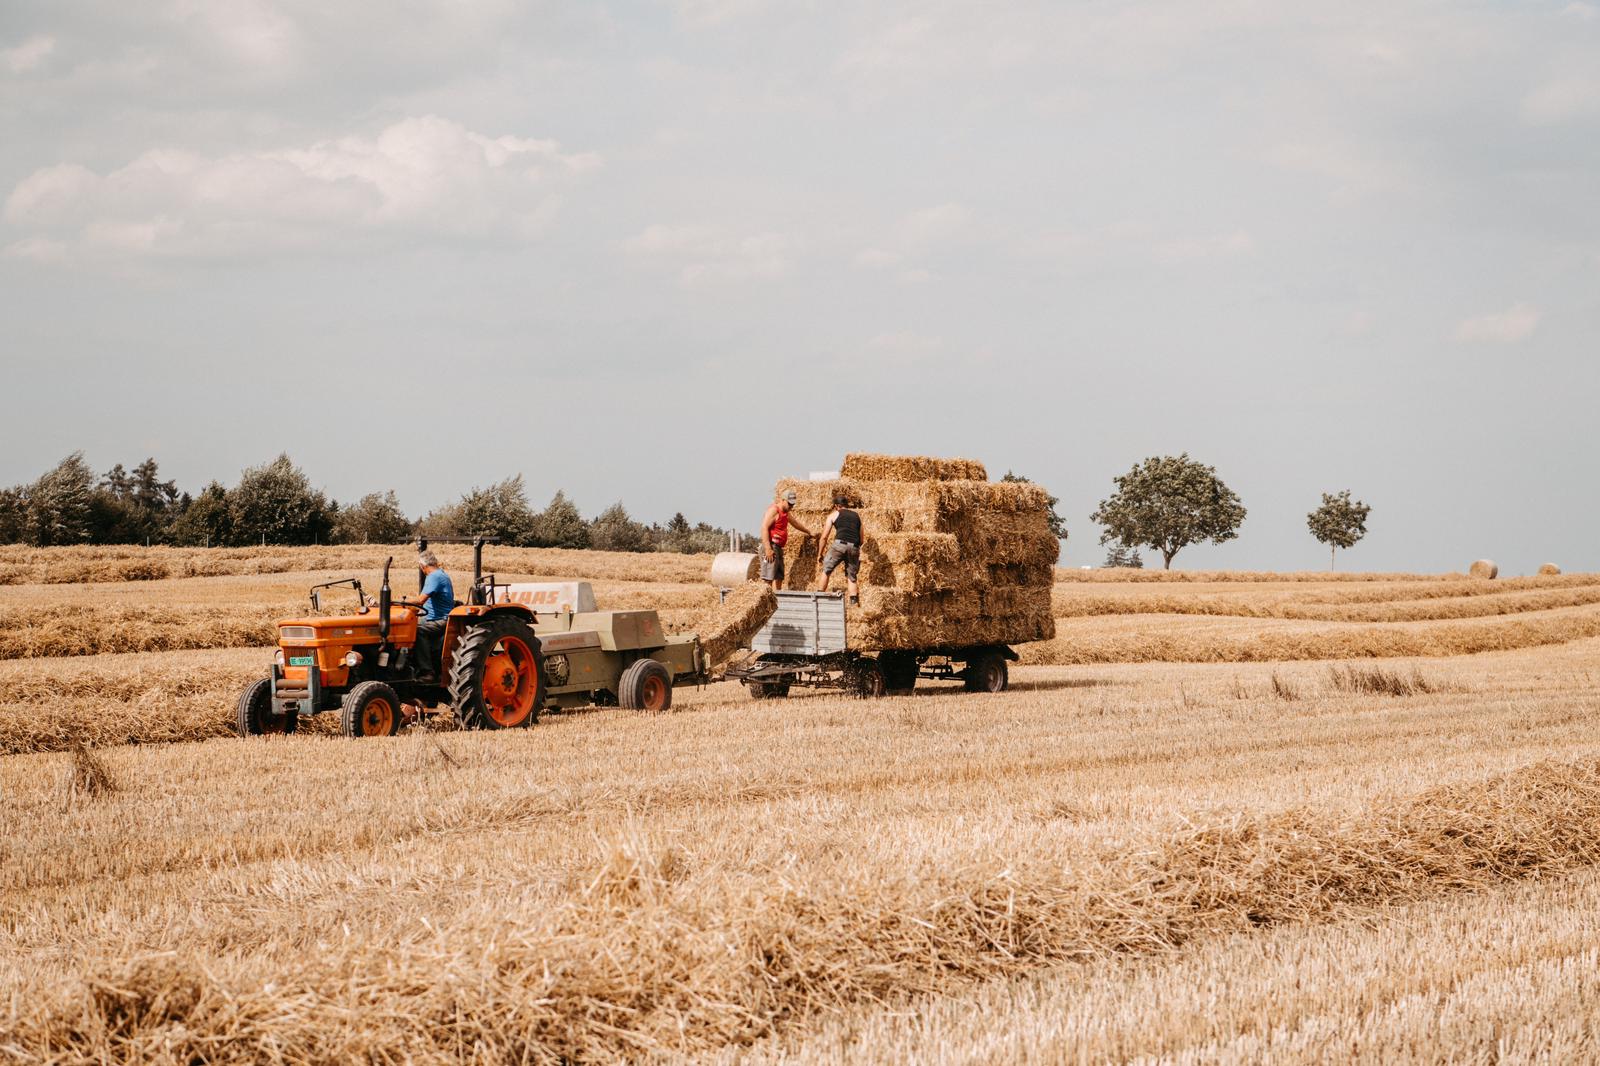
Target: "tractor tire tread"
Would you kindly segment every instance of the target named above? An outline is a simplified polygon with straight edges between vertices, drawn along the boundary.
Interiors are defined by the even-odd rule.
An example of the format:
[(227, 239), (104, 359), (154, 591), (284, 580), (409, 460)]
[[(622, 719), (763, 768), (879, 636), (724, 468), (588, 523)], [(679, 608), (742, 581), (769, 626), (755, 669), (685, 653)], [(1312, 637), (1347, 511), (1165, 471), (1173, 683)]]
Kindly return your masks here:
[(450, 705), (458, 725), (464, 729), (485, 729), (495, 727), (486, 711), (479, 690), (479, 662), (502, 636), (516, 635), (527, 643), (538, 663), (538, 689), (534, 706), (524, 726), (535, 724), (540, 714), (546, 687), (539, 641), (529, 626), (517, 619), (492, 616), (483, 622), (468, 629), (457, 642), (446, 686), (450, 699)]

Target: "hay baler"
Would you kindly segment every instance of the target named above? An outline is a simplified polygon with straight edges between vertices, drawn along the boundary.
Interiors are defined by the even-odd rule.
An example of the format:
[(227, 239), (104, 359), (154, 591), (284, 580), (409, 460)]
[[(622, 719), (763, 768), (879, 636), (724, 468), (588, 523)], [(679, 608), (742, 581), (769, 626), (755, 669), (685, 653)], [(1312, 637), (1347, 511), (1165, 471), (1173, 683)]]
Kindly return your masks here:
[[(237, 705), (236, 728), (241, 736), (294, 732), (301, 717), (339, 709), (343, 734), (354, 737), (393, 735), (404, 721), (446, 706), (463, 728), (503, 729), (531, 726), (543, 710), (599, 703), (653, 711), (669, 708), (673, 684), (700, 679), (705, 665), (694, 635), (666, 636), (655, 611), (597, 611), (587, 582), (510, 585), (482, 572), (482, 548), (498, 538), (433, 538), (440, 542), (471, 542), (474, 547), (474, 572), (468, 602), (457, 604), (447, 618), (437, 657), (418, 648), (418, 606), (393, 602), (387, 560), (378, 597), (369, 596), (356, 578), (318, 584), (309, 591), (313, 615), (279, 622), (279, 645), (269, 675), (247, 686)], [(357, 598), (354, 614), (321, 615), (323, 592), (348, 586)]]

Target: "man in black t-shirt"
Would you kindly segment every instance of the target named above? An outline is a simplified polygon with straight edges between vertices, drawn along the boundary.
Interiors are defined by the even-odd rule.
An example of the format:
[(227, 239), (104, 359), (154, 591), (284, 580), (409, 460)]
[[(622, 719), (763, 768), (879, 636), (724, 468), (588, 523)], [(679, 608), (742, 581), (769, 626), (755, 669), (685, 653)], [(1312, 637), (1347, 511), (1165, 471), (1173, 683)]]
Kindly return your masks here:
[[(824, 525), (819, 538), (819, 557), (821, 561), (822, 575), (819, 591), (827, 591), (832, 572), (842, 563), (845, 570), (849, 600), (852, 605), (859, 605), (858, 577), (860, 564), (860, 554), (863, 541), (863, 527), (860, 515), (849, 507), (849, 498), (841, 494), (834, 497), (833, 508)], [(834, 539), (829, 543), (830, 530)]]

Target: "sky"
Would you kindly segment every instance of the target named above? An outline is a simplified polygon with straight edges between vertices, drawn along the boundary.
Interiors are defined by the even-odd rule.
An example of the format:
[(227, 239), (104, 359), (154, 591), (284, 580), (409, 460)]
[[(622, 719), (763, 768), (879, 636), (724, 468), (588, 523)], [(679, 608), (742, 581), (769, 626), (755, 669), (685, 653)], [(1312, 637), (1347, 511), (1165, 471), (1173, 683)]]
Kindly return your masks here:
[(971, 456), (1049, 487), (1069, 527), (1064, 566), (1104, 559), (1090, 515), (1118, 475), (1148, 456), (1184, 452), (1214, 467), (1250, 511), (1236, 542), (1184, 550), (1178, 568), (1316, 569), (1328, 562), (1304, 521), (1323, 493), (1349, 489), (1372, 506), (1368, 537), (1339, 561), (1347, 569), (1446, 571), (1489, 556), (1507, 573), (1600, 568), (1600, 454), (1593, 432), (1600, 373), (1600, 0), (1507, 3), (1366, 2), (813, 3), (802, 0), (540, 3), (505, 0), (150, 0), (146, 3), (10, 0), (0, 6), (0, 362), (7, 400), (0, 485), (28, 481), (76, 449), (98, 470), (149, 456), (191, 491), (286, 452), (337, 499), (393, 488), (412, 515), (519, 472), (536, 507), (562, 488), (590, 515), (621, 498), (643, 520), (689, 517), (754, 529), (778, 477), (836, 469), (847, 451)]

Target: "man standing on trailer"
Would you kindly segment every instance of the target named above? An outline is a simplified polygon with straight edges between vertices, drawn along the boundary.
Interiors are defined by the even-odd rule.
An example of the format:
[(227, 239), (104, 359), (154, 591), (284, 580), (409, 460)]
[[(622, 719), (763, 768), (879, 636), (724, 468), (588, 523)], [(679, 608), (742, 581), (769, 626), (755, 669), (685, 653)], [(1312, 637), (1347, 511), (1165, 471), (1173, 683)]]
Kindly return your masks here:
[[(833, 508), (823, 527), (819, 540), (818, 555), (822, 571), (819, 591), (826, 592), (833, 571), (842, 563), (844, 567), (850, 606), (859, 606), (858, 579), (861, 549), (863, 542), (863, 526), (859, 513), (851, 508), (849, 496), (838, 494), (833, 497)], [(831, 545), (828, 540), (830, 531), (834, 534)]]
[(436, 674), (441, 664), (442, 654), (442, 639), (448, 617), (455, 604), (453, 585), (449, 576), (440, 566), (436, 554), (430, 550), (419, 552), (418, 563), (425, 577), (417, 600), (402, 596), (398, 603), (419, 605), (423, 608), (417, 624), (417, 652), (423, 674)]
[(774, 591), (781, 590), (784, 577), (784, 548), (786, 544), (790, 525), (809, 536), (817, 535), (790, 513), (798, 499), (797, 493), (791, 490), (782, 494), (766, 511), (761, 528), (762, 560), (760, 575), (761, 580), (769, 582)]

